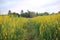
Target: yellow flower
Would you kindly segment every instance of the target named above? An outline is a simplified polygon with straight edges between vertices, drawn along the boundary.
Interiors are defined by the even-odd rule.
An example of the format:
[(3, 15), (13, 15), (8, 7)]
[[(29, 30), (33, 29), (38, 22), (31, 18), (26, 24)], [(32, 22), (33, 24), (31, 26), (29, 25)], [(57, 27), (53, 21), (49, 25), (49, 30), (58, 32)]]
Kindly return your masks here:
[(12, 29), (11, 31), (13, 34), (14, 30), (14, 29)]
[(58, 38), (55, 39), (58, 40)]
[(5, 38), (6, 40), (6, 35)]
[(5, 35), (7, 35), (7, 32), (5, 32)]
[(3, 31), (5, 27), (4, 26), (3, 24), (2, 27)]
[(60, 28), (57, 29), (60, 31)]
[(13, 35), (11, 35), (11, 38), (13, 38)]

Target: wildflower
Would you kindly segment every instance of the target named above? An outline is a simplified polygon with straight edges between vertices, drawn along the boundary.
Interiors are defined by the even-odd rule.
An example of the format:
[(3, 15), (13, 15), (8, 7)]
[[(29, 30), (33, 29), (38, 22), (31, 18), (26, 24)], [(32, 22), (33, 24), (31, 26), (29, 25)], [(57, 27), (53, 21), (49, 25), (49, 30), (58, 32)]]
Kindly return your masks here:
[(14, 30), (14, 29), (12, 29), (11, 31), (13, 34)]
[(3, 30), (5, 28), (3, 24), (2, 27)]

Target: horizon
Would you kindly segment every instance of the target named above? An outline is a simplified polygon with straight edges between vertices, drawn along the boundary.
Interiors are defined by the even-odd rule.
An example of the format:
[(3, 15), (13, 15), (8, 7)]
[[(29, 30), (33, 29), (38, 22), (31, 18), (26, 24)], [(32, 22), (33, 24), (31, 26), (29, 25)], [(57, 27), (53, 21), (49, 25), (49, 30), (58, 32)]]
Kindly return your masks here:
[(42, 12), (40, 13), (44, 12), (53, 13), (51, 12), (56, 12), (60, 11), (60, 0), (0, 0), (0, 10), (1, 14), (7, 14), (10, 9), (13, 13), (14, 12), (20, 13), (21, 10), (25, 10), (23, 11), (26, 12), (28, 10), (36, 12)]

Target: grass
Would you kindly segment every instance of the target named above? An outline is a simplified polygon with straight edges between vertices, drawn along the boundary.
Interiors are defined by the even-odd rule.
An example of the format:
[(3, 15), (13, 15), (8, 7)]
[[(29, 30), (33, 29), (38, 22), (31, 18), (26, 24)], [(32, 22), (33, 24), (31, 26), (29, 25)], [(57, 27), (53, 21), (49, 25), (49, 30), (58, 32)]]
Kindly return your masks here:
[(18, 17), (9, 17), (8, 15), (2, 16), (0, 16), (0, 40), (60, 40), (60, 14), (55, 14), (55, 15), (41, 16), (36, 17), (32, 18), (28, 18)]

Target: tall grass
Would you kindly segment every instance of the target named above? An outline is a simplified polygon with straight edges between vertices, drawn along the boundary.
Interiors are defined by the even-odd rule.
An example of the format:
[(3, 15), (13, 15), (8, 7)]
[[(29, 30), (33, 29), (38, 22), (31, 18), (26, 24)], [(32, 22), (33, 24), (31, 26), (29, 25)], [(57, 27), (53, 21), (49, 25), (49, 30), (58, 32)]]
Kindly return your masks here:
[(8, 15), (4, 16), (0, 16), (0, 40), (60, 40), (60, 14), (57, 14), (55, 15), (41, 16), (40, 16), (33, 18), (29, 18), (15, 17), (9, 17)]

